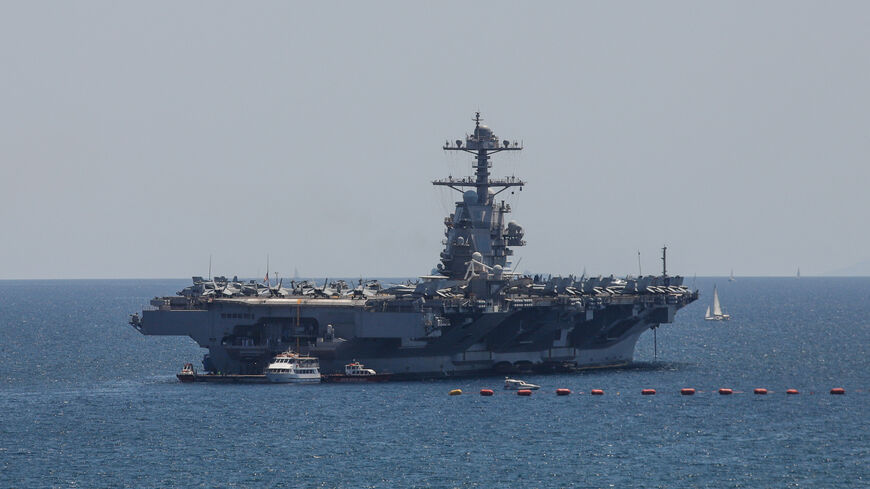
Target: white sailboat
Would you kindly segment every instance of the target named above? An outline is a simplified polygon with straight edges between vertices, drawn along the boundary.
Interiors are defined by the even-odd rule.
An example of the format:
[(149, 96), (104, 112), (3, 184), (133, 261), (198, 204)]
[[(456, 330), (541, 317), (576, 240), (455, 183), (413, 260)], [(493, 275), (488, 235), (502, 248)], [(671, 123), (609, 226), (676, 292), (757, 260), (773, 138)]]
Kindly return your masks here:
[(728, 320), (730, 319), (730, 315), (723, 313), (720, 303), (716, 286), (714, 284), (714, 289), (712, 311), (711, 315), (711, 308), (708, 306), (705, 316), (705, 320), (717, 321)]
[(734, 282), (736, 280), (733, 273), (733, 269), (732, 268), (729, 279), (729, 282)]

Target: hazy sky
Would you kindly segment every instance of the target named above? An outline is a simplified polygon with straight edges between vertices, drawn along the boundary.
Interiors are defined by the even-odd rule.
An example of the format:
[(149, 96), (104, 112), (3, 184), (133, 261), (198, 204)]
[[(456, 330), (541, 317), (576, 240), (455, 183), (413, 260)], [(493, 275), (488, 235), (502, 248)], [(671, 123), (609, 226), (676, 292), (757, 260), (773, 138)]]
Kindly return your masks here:
[(471, 158), (442, 152), (443, 141), (465, 137), (477, 109), (499, 137), (525, 141), (523, 153), (495, 157), (494, 175), (521, 175), (530, 185), (509, 199), (529, 245), (515, 250), (522, 270), (553, 273), (636, 274), (639, 249), (645, 273), (660, 269), (659, 247), (669, 245), (669, 271), (686, 275), (761, 275), (822, 274), (870, 259), (870, 193), (870, 2), (287, 2), (0, 2), (0, 278), (182, 277), (207, 274), (211, 254), (214, 274), (263, 275), (267, 253), (274, 272), (307, 276), (409, 276), (426, 273), (437, 263), (445, 216), (459, 195), (430, 185), (433, 178), (471, 174)]

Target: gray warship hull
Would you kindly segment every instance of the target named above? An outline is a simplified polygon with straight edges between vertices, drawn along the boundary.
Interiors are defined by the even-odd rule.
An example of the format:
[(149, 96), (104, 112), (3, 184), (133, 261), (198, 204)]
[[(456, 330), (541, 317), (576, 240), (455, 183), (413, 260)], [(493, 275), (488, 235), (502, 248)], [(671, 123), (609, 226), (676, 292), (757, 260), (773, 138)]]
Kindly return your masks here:
[(699, 296), (682, 285), (682, 277), (667, 275), (664, 247), (662, 275), (631, 278), (521, 275), (511, 269), (512, 247), (525, 245), (523, 228), (505, 217), (511, 212), (510, 205), (496, 197), (505, 190), (522, 188), (526, 183), (516, 177), (490, 178), (491, 156), (502, 151), (521, 151), (519, 143), (499, 140), (477, 115), (474, 133), (443, 147), (445, 151), (461, 151), (475, 155), (475, 176), (432, 181), (462, 193), (454, 212), (444, 220), (444, 247), (436, 268), (418, 282), (383, 289), (376, 281), (350, 289), (343, 280), (319, 287), (309, 282), (271, 285), (268, 274), (263, 284), (194, 277), (194, 285), (173, 296), (152, 299), (150, 308), (132, 316), (130, 323), (143, 334), (189, 336), (208, 351), (202, 366), (211, 373), (260, 375), (273, 356), (290, 348), (319, 358), (322, 374), (344, 373), (344, 366), (354, 360), (399, 379), (535, 371), (542, 372), (624, 365), (631, 362), (637, 340), (643, 332), (674, 320), (676, 312)]
[(562, 371), (572, 369), (624, 365), (631, 362), (636, 342), (643, 332), (672, 321), (677, 310), (698, 296), (680, 287), (658, 287), (647, 293), (526, 298), (510, 300), (498, 306), (470, 300), (410, 301), (388, 297), (375, 299), (259, 298), (232, 298), (195, 302), (176, 297), (154, 299), (153, 307), (134, 320), (134, 325), (142, 334), (188, 336), (209, 352), (203, 363), (205, 370), (230, 374), (260, 374), (275, 354), (302, 346), (303, 351), (319, 358), (323, 374), (342, 373), (346, 364), (357, 359), (380, 372), (391, 372), (397, 377), (412, 378), (536, 371)]

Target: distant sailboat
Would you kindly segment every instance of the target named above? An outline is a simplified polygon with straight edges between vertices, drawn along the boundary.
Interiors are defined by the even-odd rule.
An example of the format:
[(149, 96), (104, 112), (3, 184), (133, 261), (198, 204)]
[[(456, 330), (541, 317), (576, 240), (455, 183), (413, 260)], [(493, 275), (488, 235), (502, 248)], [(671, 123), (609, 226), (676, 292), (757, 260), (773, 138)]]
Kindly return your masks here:
[(799, 279), (801, 278), (800, 269), (800, 268), (797, 269), (796, 278)]
[(736, 280), (733, 273), (733, 269), (731, 269), (730, 277), (728, 278), (729, 282), (734, 282)]
[(705, 315), (705, 320), (717, 321), (726, 320), (730, 320), (730, 315), (723, 313), (720, 303), (716, 286), (714, 284), (714, 289), (712, 311), (711, 315), (711, 309), (708, 305)]

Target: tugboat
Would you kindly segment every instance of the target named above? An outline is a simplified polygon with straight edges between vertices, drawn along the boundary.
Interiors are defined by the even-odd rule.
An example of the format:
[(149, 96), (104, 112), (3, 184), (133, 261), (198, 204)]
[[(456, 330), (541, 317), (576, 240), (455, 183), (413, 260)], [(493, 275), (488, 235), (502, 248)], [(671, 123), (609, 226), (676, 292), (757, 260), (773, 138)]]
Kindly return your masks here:
[(185, 383), (191, 383), (195, 381), (196, 377), (196, 372), (192, 364), (193, 363), (186, 363), (181, 370), (176, 376), (180, 382)]
[(276, 356), (268, 366), (265, 371), (265, 375), (267, 380), (272, 383), (320, 383), (321, 379), (319, 368), (319, 360), (315, 357), (305, 356), (301, 356), (296, 353), (291, 351), (287, 351)]
[(381, 382), (388, 381), (392, 375), (391, 373), (384, 373), (378, 374), (374, 369), (366, 368), (360, 362), (354, 361), (345, 365), (345, 374), (333, 374), (323, 377), (326, 382)]

